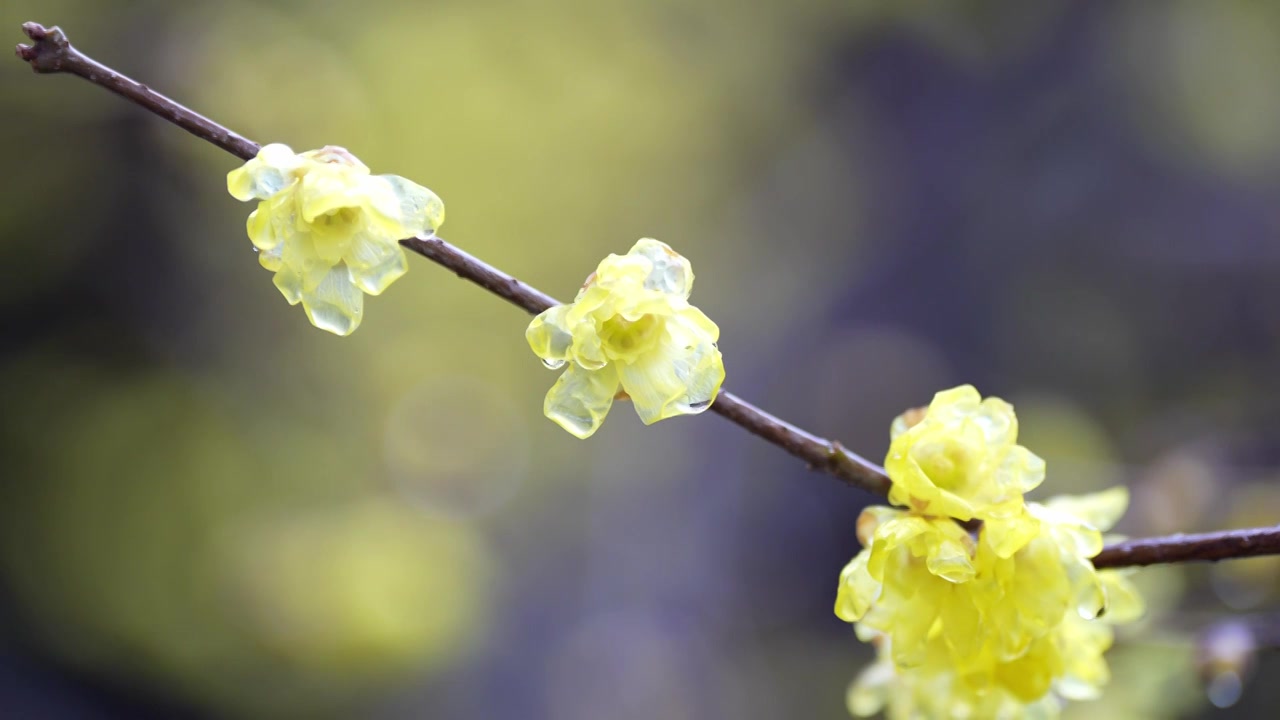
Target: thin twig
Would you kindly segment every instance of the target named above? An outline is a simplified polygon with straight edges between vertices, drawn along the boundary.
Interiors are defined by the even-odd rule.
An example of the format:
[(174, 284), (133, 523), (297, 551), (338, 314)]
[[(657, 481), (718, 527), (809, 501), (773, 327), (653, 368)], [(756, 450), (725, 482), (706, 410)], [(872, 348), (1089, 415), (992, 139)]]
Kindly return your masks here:
[[(259, 145), (132, 79), (95, 61), (74, 48), (59, 27), (46, 28), (36, 23), (24, 23), (23, 30), (35, 43), (17, 46), (17, 55), (31, 64), (37, 73), (69, 72), (107, 89), (135, 103), (243, 160), (257, 156)], [(849, 451), (837, 442), (819, 438), (772, 415), (726, 391), (722, 391), (710, 409), (804, 461), (811, 467), (834, 476), (854, 487), (882, 496), (887, 496), (890, 481), (881, 467)], [(491, 266), (436, 236), (425, 238), (409, 238), (401, 241), (402, 245), (532, 314), (536, 314), (560, 303), (550, 296)]]
[[(711, 410), (807, 463), (811, 468), (827, 473), (854, 487), (882, 496), (888, 496), (890, 481), (883, 468), (849, 451), (838, 442), (823, 439), (770, 414), (727, 391), (722, 391), (711, 406)], [(497, 269), (437, 237), (402, 239), (401, 244), (532, 314), (537, 314), (560, 303), (548, 295)]]
[(1197, 534), (1182, 534), (1164, 537), (1130, 540), (1108, 546), (1092, 560), (1096, 567), (1142, 566), (1193, 561), (1212, 561), (1280, 554), (1280, 525), (1272, 527), (1244, 529)]
[(22, 25), (23, 32), (34, 41), (32, 45), (19, 44), (16, 49), (17, 56), (28, 62), (37, 73), (72, 73), (121, 96), (201, 138), (244, 160), (252, 159), (259, 151), (258, 145), (138, 82), (82, 54), (70, 44), (64, 32), (58, 27), (46, 28), (37, 23), (29, 22)]
[[(80, 53), (70, 44), (62, 30), (25, 22), (23, 29), (34, 45), (18, 45), (16, 53), (39, 73), (69, 72), (116, 93), (243, 160), (254, 158), (260, 146), (215, 122)], [(710, 408), (723, 417), (807, 463), (811, 468), (831, 475), (854, 487), (886, 497), (892, 482), (881, 467), (848, 450), (839, 443), (816, 436), (766, 412), (724, 390)], [(1107, 547), (1093, 560), (1096, 567), (1119, 567), (1280, 554), (1280, 526), (1197, 535), (1183, 535), (1127, 541)], [(402, 245), (534, 315), (559, 304), (554, 298), (501, 271), (438, 237), (401, 239)]]

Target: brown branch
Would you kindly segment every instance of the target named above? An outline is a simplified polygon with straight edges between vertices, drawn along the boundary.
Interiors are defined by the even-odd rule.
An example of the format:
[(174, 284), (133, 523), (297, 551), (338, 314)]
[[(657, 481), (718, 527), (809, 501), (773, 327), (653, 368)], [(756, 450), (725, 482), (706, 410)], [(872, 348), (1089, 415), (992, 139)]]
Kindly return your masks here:
[(22, 25), (23, 32), (33, 41), (32, 45), (19, 44), (15, 50), (18, 57), (28, 62), (35, 72), (46, 74), (67, 72), (83, 78), (137, 104), (168, 121), (244, 160), (252, 159), (260, 149), (258, 145), (142, 84), (103, 65), (76, 50), (59, 27), (46, 28), (38, 23), (29, 22)]
[[(23, 30), (33, 41), (33, 45), (19, 45), (16, 53), (39, 73), (69, 72), (116, 93), (243, 160), (257, 156), (259, 145), (75, 50), (59, 27), (46, 28), (36, 23), (24, 23)], [(710, 409), (806, 462), (811, 468), (828, 473), (855, 487), (883, 496), (887, 495), (890, 481), (882, 468), (849, 451), (838, 443), (817, 437), (770, 414), (726, 391), (722, 391)], [(536, 314), (560, 303), (554, 298), (489, 265), (438, 237), (410, 238), (401, 241), (402, 245), (532, 314)]]
[[(891, 482), (882, 468), (847, 450), (840, 443), (815, 436), (768, 413), (727, 391), (722, 391), (711, 406), (711, 410), (807, 463), (810, 467), (836, 477), (850, 485), (886, 497)], [(404, 239), (401, 244), (532, 314), (537, 314), (560, 303), (548, 295), (495, 268), (437, 237)]]
[(1182, 534), (1164, 537), (1129, 540), (1109, 546), (1093, 559), (1094, 566), (1100, 568), (1161, 564), (1196, 561), (1210, 561), (1280, 554), (1280, 525), (1272, 527), (1243, 529), (1199, 534)]
[(434, 236), (426, 238), (412, 238), (401, 240), (401, 245), (427, 258), (453, 272), (459, 277), (470, 281), (526, 311), (535, 315), (561, 303), (550, 296), (495, 268), (438, 237)]
[(755, 435), (781, 448), (790, 454), (806, 462), (810, 468), (834, 476), (849, 485), (882, 496), (887, 496), (891, 483), (883, 468), (846, 449), (837, 441), (828, 440), (814, 435), (762, 410), (731, 393), (722, 391), (710, 409)]
[[(257, 155), (259, 145), (86, 56), (71, 46), (62, 30), (27, 22), (22, 28), (34, 45), (19, 45), (16, 53), (39, 73), (69, 72), (114, 92), (245, 161)], [(835, 476), (846, 484), (885, 497), (891, 484), (883, 468), (844, 448), (840, 443), (818, 437), (760, 409), (724, 390), (710, 408), (735, 424), (806, 462), (810, 468)], [(1280, 553), (1280, 526), (1276, 527), (1126, 541), (1106, 548), (1093, 561), (1097, 567), (1116, 567), (1192, 561), (1208, 561)], [(403, 239), (400, 244), (534, 315), (558, 304), (554, 298), (493, 267), (438, 237)]]

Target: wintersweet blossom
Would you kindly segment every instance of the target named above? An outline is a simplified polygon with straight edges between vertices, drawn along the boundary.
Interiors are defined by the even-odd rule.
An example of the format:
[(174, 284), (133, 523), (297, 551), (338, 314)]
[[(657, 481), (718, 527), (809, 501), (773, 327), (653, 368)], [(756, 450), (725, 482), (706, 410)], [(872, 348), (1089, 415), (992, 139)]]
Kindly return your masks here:
[[(842, 571), (835, 609), (840, 618), (856, 623), (859, 637), (876, 645), (879, 659), (853, 682), (847, 698), (851, 714), (866, 717), (884, 709), (889, 720), (928, 718), (1055, 718), (1064, 700), (1096, 698), (1110, 676), (1103, 654), (1112, 645), (1112, 625), (1137, 619), (1144, 610), (1141, 598), (1122, 570), (1096, 570), (1089, 561), (1103, 546), (1102, 532), (1109, 530), (1126, 509), (1129, 495), (1123, 487), (1087, 496), (1054, 498), (1043, 503), (1018, 503), (1024, 519), (1017, 519), (1034, 533), (1009, 553), (992, 542), (986, 523), (974, 536), (950, 519), (922, 514), (919, 509), (868, 508), (858, 520), (858, 534), (865, 547)], [(970, 505), (979, 518), (987, 509), (979, 502)], [(982, 447), (971, 445), (965, 451), (982, 454)], [(954, 424), (959, 433), (968, 432), (963, 423)]]
[(889, 501), (924, 515), (983, 520), (994, 548), (1001, 557), (1007, 557), (1034, 536), (1036, 521), (1024, 511), (1023, 494), (1038, 486), (1045, 477), (1044, 461), (1017, 443), (1018, 424), (1012, 406), (996, 397), (982, 398), (974, 387), (967, 385), (937, 393), (923, 417), (911, 425), (905, 415), (896, 419), (891, 429), (892, 443), (884, 465), (892, 482)]
[(378, 295), (407, 271), (407, 261), (398, 239), (432, 234), (444, 220), (444, 204), (433, 192), (397, 175), (371, 175), (368, 167), (343, 148), (332, 146), (297, 154), (281, 143), (263, 146), (256, 157), (228, 174), (228, 190), (235, 199), (261, 201), (248, 218), (247, 229), (263, 267), (275, 273), (274, 283), (290, 304), (302, 304), (310, 321), (317, 327), (339, 335), (348, 335), (360, 325), (363, 308), (363, 293)]
[(630, 397), (641, 420), (647, 425), (669, 417), (704, 412), (714, 400), (725, 377), (721, 354), (716, 345), (720, 330), (702, 311), (688, 303), (694, 277), (689, 261), (661, 242), (647, 238), (639, 240), (626, 255), (609, 254), (589, 277), (572, 304), (556, 306), (536, 316), (526, 331), (527, 342), (549, 369), (567, 368), (545, 397), (544, 414), (576, 437), (587, 438), (597, 431), (617, 397)]
[[(1055, 718), (1065, 700), (1096, 698), (1110, 677), (1104, 654), (1113, 641), (1112, 625), (1137, 619), (1144, 610), (1142, 599), (1122, 571), (1095, 569), (1090, 560), (1103, 548), (1103, 536), (1127, 509), (1128, 493), (1123, 487), (1079, 497), (1057, 497), (1041, 503), (1023, 501), (1023, 493), (1042, 482), (1044, 463), (1016, 443), (1017, 422), (1011, 407), (996, 398), (981, 399), (973, 388), (966, 386), (938, 394), (926, 413), (911, 413), (895, 420), (886, 469), (894, 485), (889, 497), (904, 508), (870, 507), (859, 517), (857, 531), (864, 548), (842, 571), (834, 612), (841, 618), (857, 624), (857, 636), (876, 645), (879, 659), (852, 684), (847, 699), (851, 714), (865, 716), (884, 710), (890, 720), (941, 718)], [(983, 520), (973, 534), (951, 518)]]

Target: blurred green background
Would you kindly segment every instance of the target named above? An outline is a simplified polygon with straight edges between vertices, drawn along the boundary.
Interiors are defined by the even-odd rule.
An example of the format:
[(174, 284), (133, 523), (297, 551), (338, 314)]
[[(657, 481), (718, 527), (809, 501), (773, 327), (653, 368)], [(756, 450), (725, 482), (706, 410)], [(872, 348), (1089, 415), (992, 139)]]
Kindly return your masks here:
[[(437, 191), (449, 209), (442, 236), (555, 296), (568, 299), (602, 256), (652, 235), (691, 258), (699, 279), (692, 299), (722, 326), (729, 388), (798, 423), (880, 460), (893, 416), (962, 381), (1017, 404), (1025, 443), (1049, 461), (1048, 494), (1131, 484), (1135, 505), (1121, 530), (1136, 535), (1278, 522), (1280, 511), (1280, 147), (1280, 4), (1266, 2), (730, 0), (227, 1), (4, 0), (0, 19), (16, 44), (22, 20), (61, 25), (82, 50), (261, 142), (347, 146), (377, 172), (402, 174)], [(853, 521), (869, 497), (838, 485), (710, 414), (643, 427), (624, 405), (589, 442), (575, 440), (541, 416), (542, 396), (554, 380), (523, 342), (524, 314), (415, 256), (408, 276), (368, 304), (362, 329), (346, 340), (316, 330), (276, 292), (244, 233), (248, 210), (225, 193), (232, 158), (75, 77), (38, 77), (13, 59), (0, 65), (0, 149), (10, 164), (0, 201), (0, 713), (5, 717), (100, 718), (196, 717), (641, 719), (845, 717), (843, 689), (871, 655), (831, 612), (839, 569), (857, 550)], [(1280, 662), (1265, 653), (1228, 657), (1206, 630), (1228, 616), (1264, 629), (1280, 597), (1280, 563), (1262, 560), (1143, 573), (1154, 611), (1111, 655), (1116, 678), (1103, 701), (1073, 707), (1071, 718), (1274, 717)]]

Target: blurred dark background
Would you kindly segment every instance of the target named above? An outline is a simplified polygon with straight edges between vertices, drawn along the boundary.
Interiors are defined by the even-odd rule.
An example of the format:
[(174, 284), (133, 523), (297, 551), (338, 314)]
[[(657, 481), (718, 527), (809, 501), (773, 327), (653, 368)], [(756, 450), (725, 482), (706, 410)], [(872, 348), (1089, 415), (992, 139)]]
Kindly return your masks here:
[[(1135, 503), (1120, 530), (1137, 536), (1280, 521), (1280, 103), (1280, 4), (1257, 2), (607, 0), (112, 2), (89, 0), (4, 0), (0, 18), (16, 44), (22, 20), (61, 25), (82, 50), (261, 142), (347, 146), (376, 171), (403, 174), (438, 191), (449, 209), (443, 237), (563, 299), (603, 257), (652, 235), (690, 257), (699, 279), (692, 299), (722, 326), (729, 387), (774, 412), (881, 460), (893, 416), (963, 381), (1016, 403), (1026, 444), (1050, 463), (1042, 495), (1130, 484)], [(645, 428), (621, 405), (594, 439), (578, 442), (541, 416), (542, 396), (553, 381), (522, 340), (527, 316), (418, 257), (346, 340), (318, 331), (281, 298), (251, 252), (241, 206), (224, 191), (234, 159), (77, 78), (37, 76), (15, 59), (0, 64), (0, 149), (9, 162), (0, 208), (0, 716), (19, 718), (551, 718), (558, 719), (845, 718), (844, 689), (871, 654), (831, 612), (839, 569), (858, 550), (853, 521), (870, 498), (819, 475), (711, 414)], [(1110, 653), (1115, 678), (1104, 700), (1072, 707), (1068, 718), (1273, 717), (1280, 690), (1276, 657), (1197, 671), (1197, 634), (1228, 616), (1265, 624), (1280, 598), (1280, 564), (1269, 559), (1141, 573), (1153, 612)]]

